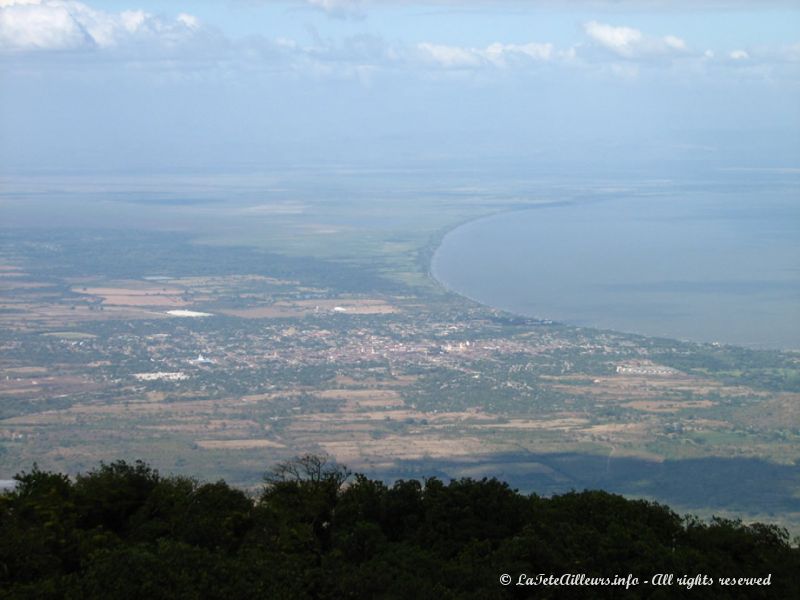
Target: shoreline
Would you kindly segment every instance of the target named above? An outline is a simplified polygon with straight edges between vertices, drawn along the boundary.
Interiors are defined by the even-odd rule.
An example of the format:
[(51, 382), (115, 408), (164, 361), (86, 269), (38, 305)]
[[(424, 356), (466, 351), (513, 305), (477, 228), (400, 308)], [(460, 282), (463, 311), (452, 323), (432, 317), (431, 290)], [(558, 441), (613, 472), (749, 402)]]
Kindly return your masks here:
[(501, 312), (511, 316), (543, 322), (549, 325), (573, 328), (579, 330), (589, 330), (650, 339), (659, 339), (700, 346), (741, 348), (747, 350), (768, 352), (773, 351), (791, 353), (800, 353), (800, 348), (780, 347), (766, 347), (754, 344), (733, 343), (710, 340), (700, 340), (684, 339), (669, 335), (656, 335), (635, 331), (626, 331), (619, 329), (604, 328), (593, 325), (579, 325), (541, 315), (534, 316), (488, 304), (450, 287), (433, 273), (433, 260), (447, 235), (466, 225), (514, 212), (562, 206), (575, 206), (583, 203), (579, 201), (553, 201), (536, 204), (529, 204), (510, 207), (478, 216), (465, 219), (443, 229), (432, 236), (430, 240), (418, 253), (418, 259), (421, 263), (424, 258), (426, 277), (436, 289), (446, 294), (451, 294), (485, 309)]

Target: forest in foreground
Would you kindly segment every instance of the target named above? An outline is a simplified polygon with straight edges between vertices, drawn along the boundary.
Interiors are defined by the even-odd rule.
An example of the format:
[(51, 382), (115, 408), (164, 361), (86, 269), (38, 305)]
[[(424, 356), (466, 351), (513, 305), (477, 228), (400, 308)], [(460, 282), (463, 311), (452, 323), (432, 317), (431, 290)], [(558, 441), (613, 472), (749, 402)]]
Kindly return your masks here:
[(211, 484), (179, 476), (163, 476), (143, 462), (112, 462), (75, 478), (36, 469), (17, 475), (17, 488), (0, 495), (0, 598), (134, 599), (395, 598), (481, 598), (800, 598), (800, 551), (785, 530), (775, 526), (722, 519), (707, 521), (679, 515), (666, 506), (598, 491), (573, 492), (555, 496), (523, 495), (497, 479), (441, 481), (437, 479), (397, 481), (390, 485), (349, 471), (323, 457), (309, 455), (276, 466), (265, 475), (262, 490), (251, 494), (220, 481)]

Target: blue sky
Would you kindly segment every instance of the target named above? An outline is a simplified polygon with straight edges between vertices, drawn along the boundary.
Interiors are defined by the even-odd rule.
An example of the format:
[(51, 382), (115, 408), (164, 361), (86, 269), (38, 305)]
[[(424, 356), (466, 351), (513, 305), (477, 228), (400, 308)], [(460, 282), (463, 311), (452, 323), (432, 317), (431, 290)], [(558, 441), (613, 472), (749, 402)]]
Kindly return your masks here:
[(711, 165), (725, 168), (798, 167), (800, 149), (800, 8), (792, 2), (614, 0), (610, 1), (476, 1), (332, 0), (187, 2), (39, 0), (0, 0), (0, 169), (6, 172), (256, 169), (285, 165), (445, 163), (486, 166), (505, 162), (568, 169), (606, 164), (622, 170), (640, 165)]

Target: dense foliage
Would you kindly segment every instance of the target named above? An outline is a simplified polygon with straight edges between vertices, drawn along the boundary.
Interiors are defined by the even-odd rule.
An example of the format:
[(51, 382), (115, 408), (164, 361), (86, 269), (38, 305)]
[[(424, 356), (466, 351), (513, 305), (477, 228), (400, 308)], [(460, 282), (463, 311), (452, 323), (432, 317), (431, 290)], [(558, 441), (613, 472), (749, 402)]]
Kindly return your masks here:
[[(6, 598), (156, 599), (339, 598), (695, 598), (800, 598), (800, 551), (790, 545), (787, 532), (772, 526), (717, 519), (709, 523), (679, 516), (664, 506), (596, 491), (570, 493), (550, 498), (522, 495), (498, 480), (399, 481), (389, 486), (311, 456), (280, 465), (267, 475), (262, 492), (255, 499), (223, 482), (201, 483), (183, 477), (164, 477), (141, 462), (108, 464), (73, 480), (64, 475), (36, 470), (18, 475), (18, 487), (0, 498), (0, 596)], [(631, 574), (643, 581), (658, 573), (720, 577), (761, 577), (771, 574), (770, 587), (712, 586), (695, 587), (638, 585), (629, 589), (609, 587), (530, 587), (513, 585), (521, 575), (573, 573), (607, 577)], [(503, 587), (498, 578), (504, 573), (512, 574), (513, 584)]]

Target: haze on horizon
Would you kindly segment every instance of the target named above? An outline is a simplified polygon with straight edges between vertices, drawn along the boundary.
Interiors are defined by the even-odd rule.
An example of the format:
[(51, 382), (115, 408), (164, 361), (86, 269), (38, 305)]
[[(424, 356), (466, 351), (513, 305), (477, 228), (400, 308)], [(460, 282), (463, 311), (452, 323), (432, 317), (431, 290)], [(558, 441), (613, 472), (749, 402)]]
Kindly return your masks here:
[(348, 0), (185, 2), (164, 3), (147, 0), (1, 0), (0, 9), (0, 174), (127, 172), (236, 171), (295, 165), (345, 165), (364, 168), (392, 165), (453, 164), (486, 171), (508, 166), (575, 172), (652, 170), (663, 176), (678, 175), (694, 165), (706, 169), (797, 169), (800, 165), (800, 6), (790, 2), (687, 1), (671, 2), (636, 0), (558, 3), (550, 1), (388, 1)]

